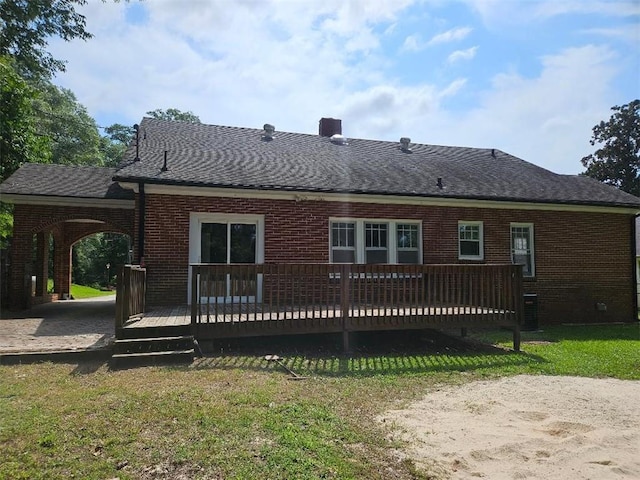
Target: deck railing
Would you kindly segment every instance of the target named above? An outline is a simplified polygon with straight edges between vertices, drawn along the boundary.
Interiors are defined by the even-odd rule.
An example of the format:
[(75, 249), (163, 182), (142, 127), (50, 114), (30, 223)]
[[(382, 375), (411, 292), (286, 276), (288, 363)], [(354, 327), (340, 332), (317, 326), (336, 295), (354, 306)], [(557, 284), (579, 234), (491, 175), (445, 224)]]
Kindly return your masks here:
[(145, 310), (146, 282), (146, 269), (136, 265), (124, 265), (119, 268), (118, 272), (116, 294), (116, 316), (115, 320), (116, 334), (121, 330), (126, 322), (135, 317), (144, 314)]
[(270, 333), (295, 329), (314, 331), (334, 331), (338, 328), (345, 331), (397, 328), (411, 328), (413, 322), (416, 328), (427, 323), (443, 327), (452, 326), (490, 325), (513, 326), (518, 332), (523, 315), (522, 267), (517, 265), (367, 265), (342, 264), (192, 264), (191, 315), (193, 325), (261, 323), (269, 322)]

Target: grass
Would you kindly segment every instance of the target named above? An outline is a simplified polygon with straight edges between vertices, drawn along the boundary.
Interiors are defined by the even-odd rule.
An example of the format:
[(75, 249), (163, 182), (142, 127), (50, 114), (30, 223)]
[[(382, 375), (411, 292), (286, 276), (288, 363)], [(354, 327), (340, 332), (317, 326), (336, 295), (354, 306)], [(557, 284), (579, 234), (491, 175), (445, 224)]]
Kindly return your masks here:
[[(97, 297), (102, 296), (114, 295), (116, 291), (106, 291), (100, 290), (87, 286), (79, 285), (75, 284), (71, 284), (71, 295), (76, 299), (80, 299)], [(49, 278), (48, 283), (48, 291), (53, 293), (53, 280)]]
[[(602, 327), (552, 327), (541, 333), (523, 333), (523, 352), (518, 354), (479, 342), (480, 338), (508, 346), (510, 336), (507, 331), (473, 335), (471, 343), (410, 334), (362, 335), (357, 353), (349, 357), (338, 355), (331, 344), (311, 345), (306, 338), (270, 343), (268, 349), (258, 340), (215, 345), (219, 354), (199, 359), (191, 367), (149, 367), (115, 370), (100, 362), (75, 365), (49, 363), (0, 367), (0, 479), (112, 478), (127, 479), (199, 478), (204, 479), (286, 478), (307, 479), (421, 479), (434, 478), (394, 454), (394, 448), (401, 446), (386, 435), (389, 427), (376, 421), (376, 416), (388, 409), (400, 407), (443, 385), (523, 373), (640, 379), (640, 328), (639, 324)], [(279, 353), (288, 367), (309, 379), (294, 382), (278, 364), (264, 360), (264, 353)]]

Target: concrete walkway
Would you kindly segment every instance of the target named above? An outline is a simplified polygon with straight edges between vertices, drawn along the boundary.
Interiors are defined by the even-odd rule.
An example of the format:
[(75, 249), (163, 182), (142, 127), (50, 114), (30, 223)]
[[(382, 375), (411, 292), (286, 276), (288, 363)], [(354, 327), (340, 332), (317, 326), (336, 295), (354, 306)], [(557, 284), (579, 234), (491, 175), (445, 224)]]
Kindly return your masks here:
[(107, 349), (114, 339), (115, 295), (89, 299), (61, 301), (35, 306), (29, 310), (18, 312), (3, 312), (0, 321), (0, 355), (48, 353), (67, 353), (102, 350)]

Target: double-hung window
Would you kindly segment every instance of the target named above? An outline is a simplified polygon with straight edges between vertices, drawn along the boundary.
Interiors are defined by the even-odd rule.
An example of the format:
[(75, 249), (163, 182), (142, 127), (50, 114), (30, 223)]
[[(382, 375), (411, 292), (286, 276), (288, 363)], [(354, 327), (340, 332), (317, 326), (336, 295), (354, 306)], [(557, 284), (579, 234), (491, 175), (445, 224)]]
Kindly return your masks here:
[(337, 263), (355, 263), (356, 259), (355, 228), (355, 222), (334, 222), (331, 226), (331, 254), (332, 262)]
[(419, 225), (414, 223), (397, 223), (396, 226), (397, 263), (402, 264), (417, 264), (421, 263), (420, 260)]
[(534, 241), (534, 237), (533, 224), (511, 223), (511, 251), (512, 263), (523, 265), (523, 276), (527, 277), (531, 277), (535, 276)]
[(388, 263), (389, 254), (388, 243), (388, 223), (364, 223), (365, 233), (365, 263), (370, 264), (383, 264)]
[(330, 259), (332, 263), (401, 264), (419, 264), (421, 259), (420, 250), (420, 223), (413, 221), (383, 220), (349, 219), (330, 220)]
[(484, 256), (483, 247), (483, 223), (478, 221), (471, 222), (467, 221), (460, 221), (458, 224), (458, 231), (459, 259), (464, 260), (483, 260)]

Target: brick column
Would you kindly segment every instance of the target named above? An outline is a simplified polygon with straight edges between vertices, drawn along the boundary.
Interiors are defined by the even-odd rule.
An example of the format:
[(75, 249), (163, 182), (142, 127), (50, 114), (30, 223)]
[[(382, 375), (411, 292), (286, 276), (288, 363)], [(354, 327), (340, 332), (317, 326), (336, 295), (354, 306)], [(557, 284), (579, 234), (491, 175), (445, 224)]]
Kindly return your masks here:
[(49, 247), (49, 239), (50, 235), (49, 232), (42, 232), (35, 235), (37, 244), (36, 251), (36, 259), (34, 273), (36, 276), (36, 296), (43, 297), (47, 295), (48, 271)]
[(11, 252), (12, 259), (11, 264), (11, 282), (9, 292), (9, 305), (11, 309), (24, 309), (29, 307), (31, 295), (32, 252), (33, 235), (28, 231), (24, 227), (16, 218), (14, 222), (14, 227)]
[(57, 293), (60, 299), (64, 298), (64, 294), (70, 294), (71, 278), (71, 247), (66, 240), (64, 233), (59, 233), (54, 236), (54, 292)]

